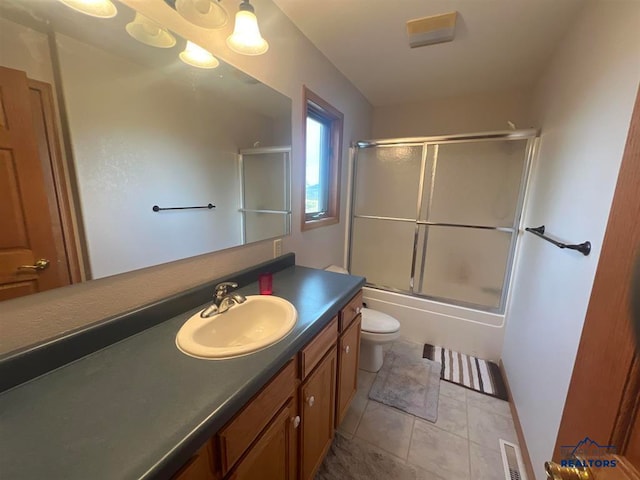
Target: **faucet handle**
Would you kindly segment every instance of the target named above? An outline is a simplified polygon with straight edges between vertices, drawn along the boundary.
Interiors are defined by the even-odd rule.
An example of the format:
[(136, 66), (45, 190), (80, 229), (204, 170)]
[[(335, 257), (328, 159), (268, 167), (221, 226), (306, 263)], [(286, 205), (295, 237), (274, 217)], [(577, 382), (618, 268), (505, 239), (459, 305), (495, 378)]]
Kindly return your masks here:
[(215, 298), (220, 299), (228, 294), (229, 291), (238, 287), (238, 284), (235, 282), (223, 282), (221, 283), (216, 285), (215, 288)]

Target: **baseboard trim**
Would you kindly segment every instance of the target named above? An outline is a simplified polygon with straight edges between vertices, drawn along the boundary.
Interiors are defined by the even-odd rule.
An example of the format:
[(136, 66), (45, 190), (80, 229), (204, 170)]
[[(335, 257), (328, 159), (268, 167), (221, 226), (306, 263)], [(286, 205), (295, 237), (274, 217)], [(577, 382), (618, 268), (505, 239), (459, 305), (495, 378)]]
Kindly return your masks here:
[(526, 443), (515, 404), (514, 403), (509, 381), (501, 358), (498, 365), (503, 378), (506, 388), (509, 401), (510, 410), (512, 415), (520, 449), (521, 450), (522, 458), (527, 476), (529, 480), (534, 480), (536, 479)]

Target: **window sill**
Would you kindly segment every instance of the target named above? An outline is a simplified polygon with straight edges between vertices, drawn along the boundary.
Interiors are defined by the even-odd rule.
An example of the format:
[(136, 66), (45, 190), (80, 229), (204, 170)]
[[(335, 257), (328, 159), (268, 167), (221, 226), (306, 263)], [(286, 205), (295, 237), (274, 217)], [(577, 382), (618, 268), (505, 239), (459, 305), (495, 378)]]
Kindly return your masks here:
[(315, 220), (305, 220), (302, 222), (301, 229), (303, 231), (311, 230), (317, 228), (332, 225), (339, 223), (339, 218), (334, 216), (335, 217), (326, 217)]

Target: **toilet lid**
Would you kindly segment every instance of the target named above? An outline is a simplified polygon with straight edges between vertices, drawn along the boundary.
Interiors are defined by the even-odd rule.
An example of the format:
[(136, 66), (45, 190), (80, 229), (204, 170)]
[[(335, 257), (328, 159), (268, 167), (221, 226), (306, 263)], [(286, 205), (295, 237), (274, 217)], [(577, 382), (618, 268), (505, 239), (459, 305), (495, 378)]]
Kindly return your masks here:
[(373, 333), (393, 333), (399, 330), (400, 324), (396, 319), (384, 313), (367, 308), (362, 308), (362, 321), (361, 330)]

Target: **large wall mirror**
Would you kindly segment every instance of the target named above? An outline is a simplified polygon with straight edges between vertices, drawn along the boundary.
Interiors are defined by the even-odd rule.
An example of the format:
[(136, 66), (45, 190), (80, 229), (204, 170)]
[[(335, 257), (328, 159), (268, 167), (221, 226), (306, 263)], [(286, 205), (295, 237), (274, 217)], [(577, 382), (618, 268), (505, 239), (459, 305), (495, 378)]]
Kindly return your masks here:
[[(194, 57), (198, 67), (182, 61), (187, 40), (118, 2), (116, 16), (108, 19), (88, 17), (57, 1), (30, 2), (6, 0), (0, 3), (0, 65), (2, 69), (0, 187), (0, 301), (50, 288), (56, 277), (68, 277), (68, 283), (100, 278), (290, 233), (290, 187), (291, 100), (224, 62), (206, 65), (207, 54)], [(52, 225), (53, 237), (47, 237), (42, 248), (33, 245), (33, 238), (47, 221)], [(25, 166), (24, 160), (35, 147), (41, 167)], [(43, 170), (42, 192), (34, 191), (39, 168)]]

